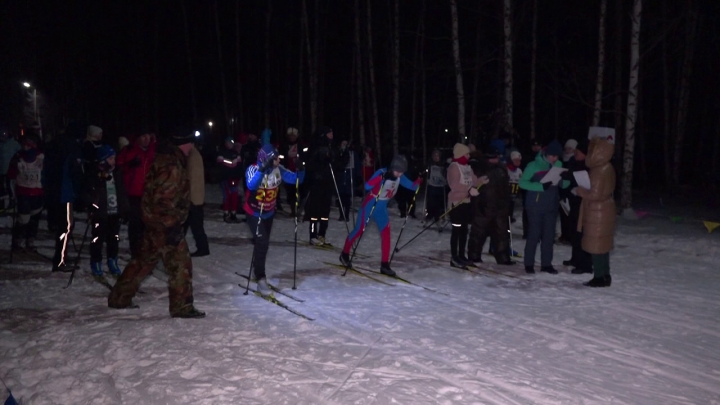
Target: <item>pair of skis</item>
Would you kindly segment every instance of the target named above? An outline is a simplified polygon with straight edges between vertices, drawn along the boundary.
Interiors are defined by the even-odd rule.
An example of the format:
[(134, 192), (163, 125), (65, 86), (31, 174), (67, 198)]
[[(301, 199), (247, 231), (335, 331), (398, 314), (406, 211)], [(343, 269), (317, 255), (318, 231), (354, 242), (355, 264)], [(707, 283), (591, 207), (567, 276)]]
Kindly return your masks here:
[[(274, 294), (268, 295), (263, 295), (255, 288), (251, 286), (252, 281), (247, 278), (247, 276), (236, 271), (235, 274), (243, 278), (246, 283), (238, 283), (240, 287), (249, 289), (257, 296), (284, 309), (297, 316), (310, 321), (314, 321), (315, 319), (304, 314), (296, 310), (285, 303), (277, 299)], [(299, 303), (305, 302), (306, 301), (288, 293), (269, 283), (268, 285), (272, 291)]]

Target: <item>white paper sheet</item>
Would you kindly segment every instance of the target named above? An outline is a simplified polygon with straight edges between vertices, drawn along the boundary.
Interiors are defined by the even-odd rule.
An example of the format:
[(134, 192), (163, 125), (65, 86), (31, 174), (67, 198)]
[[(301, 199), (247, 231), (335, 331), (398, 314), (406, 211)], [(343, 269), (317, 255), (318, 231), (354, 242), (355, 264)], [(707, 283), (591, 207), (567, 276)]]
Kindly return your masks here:
[(568, 170), (568, 169), (560, 167), (552, 167), (542, 179), (541, 179), (540, 183), (546, 183), (550, 182), (554, 185), (558, 185), (561, 178), (562, 173)]
[(577, 171), (573, 173), (576, 181), (580, 187), (590, 190), (591, 189), (591, 185), (588, 171)]

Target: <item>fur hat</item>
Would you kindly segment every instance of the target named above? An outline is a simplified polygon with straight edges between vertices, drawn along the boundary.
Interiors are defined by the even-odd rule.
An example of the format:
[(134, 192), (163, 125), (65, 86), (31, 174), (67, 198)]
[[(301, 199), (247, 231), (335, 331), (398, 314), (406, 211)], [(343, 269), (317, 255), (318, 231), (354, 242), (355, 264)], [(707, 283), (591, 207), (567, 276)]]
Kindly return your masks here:
[(549, 143), (545, 149), (545, 156), (561, 156), (563, 152), (563, 148), (557, 140), (553, 140), (553, 141)]
[(470, 153), (470, 151), (469, 147), (461, 143), (456, 143), (453, 148), (453, 155), (454, 159), (458, 159), (464, 156), (465, 155)]
[(395, 171), (399, 172), (404, 173), (407, 171), (408, 165), (407, 159), (402, 155), (396, 155), (392, 160), (390, 165), (389, 168), (390, 171)]
[(92, 125), (91, 125), (87, 127), (86, 139), (95, 141), (99, 141), (103, 132), (103, 131), (100, 127)]

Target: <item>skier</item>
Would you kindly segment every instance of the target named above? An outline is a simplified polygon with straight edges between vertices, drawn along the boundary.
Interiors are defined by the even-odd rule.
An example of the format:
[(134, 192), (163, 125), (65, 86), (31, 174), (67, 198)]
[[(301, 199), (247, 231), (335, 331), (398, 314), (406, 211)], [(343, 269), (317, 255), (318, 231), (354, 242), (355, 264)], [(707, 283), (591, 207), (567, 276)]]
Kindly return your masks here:
[(491, 239), (491, 252), (495, 257), (497, 263), (501, 265), (511, 265), (516, 263), (510, 259), (508, 209), (510, 200), (509, 183), (506, 166), (500, 163), (500, 151), (491, 143), (484, 156), (477, 156), (470, 163), (474, 173), (478, 178), (485, 176), (490, 180), (487, 186), (481, 188), (478, 195), (472, 198), (472, 224), (468, 247), (468, 258), (470, 262), (482, 262), (481, 256), (485, 240), (489, 235)]
[(234, 140), (230, 137), (226, 137), (224, 144), (224, 148), (216, 159), (220, 168), (220, 175), (221, 179), (220, 184), (223, 195), (223, 201), (222, 205), (223, 211), (223, 221), (230, 223), (235, 223), (239, 222), (236, 214), (239, 206), (239, 200), (240, 184), (243, 176), (242, 172), (241, 157), (234, 147)]
[[(438, 221), (445, 210), (445, 206), (447, 182), (446, 176), (447, 164), (441, 158), (441, 150), (435, 149), (432, 153), (432, 159), (426, 171), (428, 180), (426, 187), (426, 195), (425, 222), (431, 222)], [(442, 232), (442, 227), (438, 222), (438, 232)]]
[(244, 206), (244, 210), (248, 217), (247, 224), (254, 237), (253, 266), (259, 294), (270, 295), (271, 291), (267, 283), (265, 269), (270, 236), (274, 217), (279, 188), (282, 182), (295, 184), (296, 180), (301, 183), (304, 179), (305, 173), (302, 165), (298, 166), (299, 172), (290, 172), (280, 165), (280, 158), (274, 146), (266, 143), (258, 152), (256, 163), (249, 166), (246, 173), (247, 197)]
[(115, 151), (108, 145), (101, 145), (96, 151), (97, 168), (88, 174), (84, 183), (83, 201), (90, 214), (92, 234), (92, 241), (90, 245), (91, 261), (91, 269), (93, 276), (100, 277), (104, 275), (102, 268), (102, 246), (106, 244), (107, 265), (111, 275), (117, 277), (122, 273), (118, 265), (118, 253), (120, 222), (126, 218), (129, 211), (129, 204), (125, 190), (120, 169), (116, 167)]
[(9, 180), (15, 182), (15, 191), (18, 219), (12, 231), (12, 249), (21, 250), (20, 239), (25, 238), (25, 249), (35, 251), (34, 241), (37, 235), (40, 217), (44, 204), (44, 196), (42, 172), (43, 172), (44, 155), (38, 148), (38, 139), (33, 135), (26, 135), (21, 139), (22, 149), (16, 153), (10, 162), (7, 174)]
[(578, 195), (577, 190), (578, 185), (573, 174), (574, 172), (587, 171), (588, 169), (585, 163), (588, 150), (588, 140), (582, 140), (578, 143), (575, 150), (574, 155), (566, 164), (568, 172), (563, 173), (563, 178), (570, 181), (569, 204), (570, 205), (569, 218), (570, 223), (568, 226), (572, 231), (572, 255), (570, 260), (562, 262), (566, 266), (573, 266), (572, 274), (577, 274), (592, 273), (592, 259), (591, 255), (582, 249), (582, 232), (578, 232), (580, 208), (582, 203), (582, 198)]
[(156, 143), (150, 129), (142, 129), (134, 142), (121, 150), (116, 159), (116, 164), (121, 170), (124, 184), (128, 197), (129, 206), (128, 219), (128, 234), (131, 256), (135, 257), (139, 252), (145, 227), (142, 218), (142, 199), (146, 176), (154, 159)]
[(333, 145), (333, 130), (328, 127), (321, 127), (318, 131), (318, 135), (308, 154), (308, 194), (305, 206), (304, 220), (309, 221), (310, 244), (317, 246), (330, 246), (325, 238), (328, 226), (329, 216), (332, 203), (332, 198), (335, 193), (335, 185), (333, 179), (333, 172), (340, 174), (347, 164), (348, 156), (344, 155), (342, 159), (339, 149)]
[(84, 162), (85, 173), (92, 171), (96, 169), (95, 162), (97, 151), (96, 151), (102, 144), (103, 130), (99, 127), (90, 124), (87, 128), (85, 141), (82, 146), (82, 154)]
[(521, 168), (522, 156), (519, 151), (512, 151), (510, 154), (510, 160), (507, 164), (507, 169), (509, 181), (511, 198), (510, 203), (510, 209), (509, 211), (511, 223), (515, 222), (514, 212), (517, 199), (520, 191), (519, 182), (523, 172)]
[(551, 274), (558, 274), (552, 265), (553, 253), (553, 247), (559, 204), (559, 187), (566, 188), (570, 183), (564, 180), (555, 185), (549, 182), (543, 183), (539, 182), (551, 167), (563, 167), (558, 159), (562, 152), (562, 147), (558, 141), (554, 140), (526, 167), (520, 181), (520, 187), (527, 191), (525, 201), (529, 219), (528, 234), (524, 255), (524, 261), (526, 272), (530, 274), (534, 273), (535, 254), (537, 246), (541, 240), (541, 271)]
[(614, 145), (606, 140), (596, 138), (591, 141), (588, 150), (586, 164), (590, 171), (590, 191), (579, 186), (577, 192), (582, 199), (582, 204), (579, 221), (578, 230), (583, 232), (581, 248), (592, 255), (594, 277), (583, 285), (590, 287), (609, 287), (611, 284), (609, 252), (613, 247), (613, 238), (615, 227), (616, 210), (613, 195), (616, 180), (614, 168), (610, 162), (614, 152)]
[[(283, 156), (282, 163), (285, 168), (290, 171), (296, 171), (300, 162), (299, 157), (302, 150), (302, 143), (300, 140), (297, 128), (291, 127), (287, 129), (287, 141), (280, 151), (281, 156)], [(295, 189), (295, 184), (284, 183), (284, 187), (287, 195), (287, 202), (290, 207), (290, 212), (293, 217), (296, 215), (295, 209), (296, 201), (296, 197), (298, 190)]]
[(364, 232), (371, 214), (381, 234), (381, 273), (390, 276), (397, 275), (389, 266), (390, 244), (390, 225), (387, 204), (395, 196), (400, 186), (413, 191), (417, 189), (423, 179), (419, 178), (413, 182), (403, 175), (409, 166), (405, 156), (399, 155), (394, 157), (388, 169), (380, 169), (366, 182), (365, 189), (369, 191), (364, 200), (357, 218), (355, 227), (346, 238), (343, 250), (340, 256), (340, 262), (347, 267), (351, 266), (350, 250), (355, 242)]
[(187, 318), (203, 318), (205, 313), (194, 308), (192, 281), (192, 263), (182, 226), (187, 218), (190, 205), (190, 188), (187, 170), (187, 156), (193, 145), (194, 135), (191, 131), (178, 131), (172, 138), (158, 143), (154, 161), (148, 173), (142, 203), (143, 219), (146, 225), (140, 252), (131, 260), (114, 286), (108, 298), (108, 307), (118, 309), (135, 307), (132, 301), (143, 279), (156, 267), (158, 260), (162, 260), (165, 268), (169, 274), (169, 310), (172, 317)]

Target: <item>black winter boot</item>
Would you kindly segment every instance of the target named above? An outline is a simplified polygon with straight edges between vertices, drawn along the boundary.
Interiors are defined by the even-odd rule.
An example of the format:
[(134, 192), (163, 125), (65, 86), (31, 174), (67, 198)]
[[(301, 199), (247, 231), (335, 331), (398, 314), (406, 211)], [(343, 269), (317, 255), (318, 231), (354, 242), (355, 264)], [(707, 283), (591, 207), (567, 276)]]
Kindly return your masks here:
[(460, 258), (456, 257), (452, 257), (451, 259), (450, 266), (454, 268), (458, 268), (462, 269), (467, 270), (467, 266), (465, 261), (464, 261)]
[(526, 273), (529, 274), (535, 274), (534, 266), (525, 266)]
[(558, 274), (557, 270), (552, 266), (545, 266), (541, 267), (541, 272), (544, 272), (550, 274)]
[(582, 284), (588, 287), (607, 287), (611, 286), (612, 279), (610, 275), (606, 275), (608, 276), (596, 277), (595, 277), (589, 281)]
[(389, 263), (385, 262), (384, 262), (382, 263), (381, 264), (381, 268), (380, 270), (382, 274), (392, 277), (396, 277), (396, 273), (390, 268)]
[(349, 268), (352, 267), (352, 263), (351, 263), (349, 254), (344, 252), (342, 252), (339, 258), (341, 264), (344, 266)]

